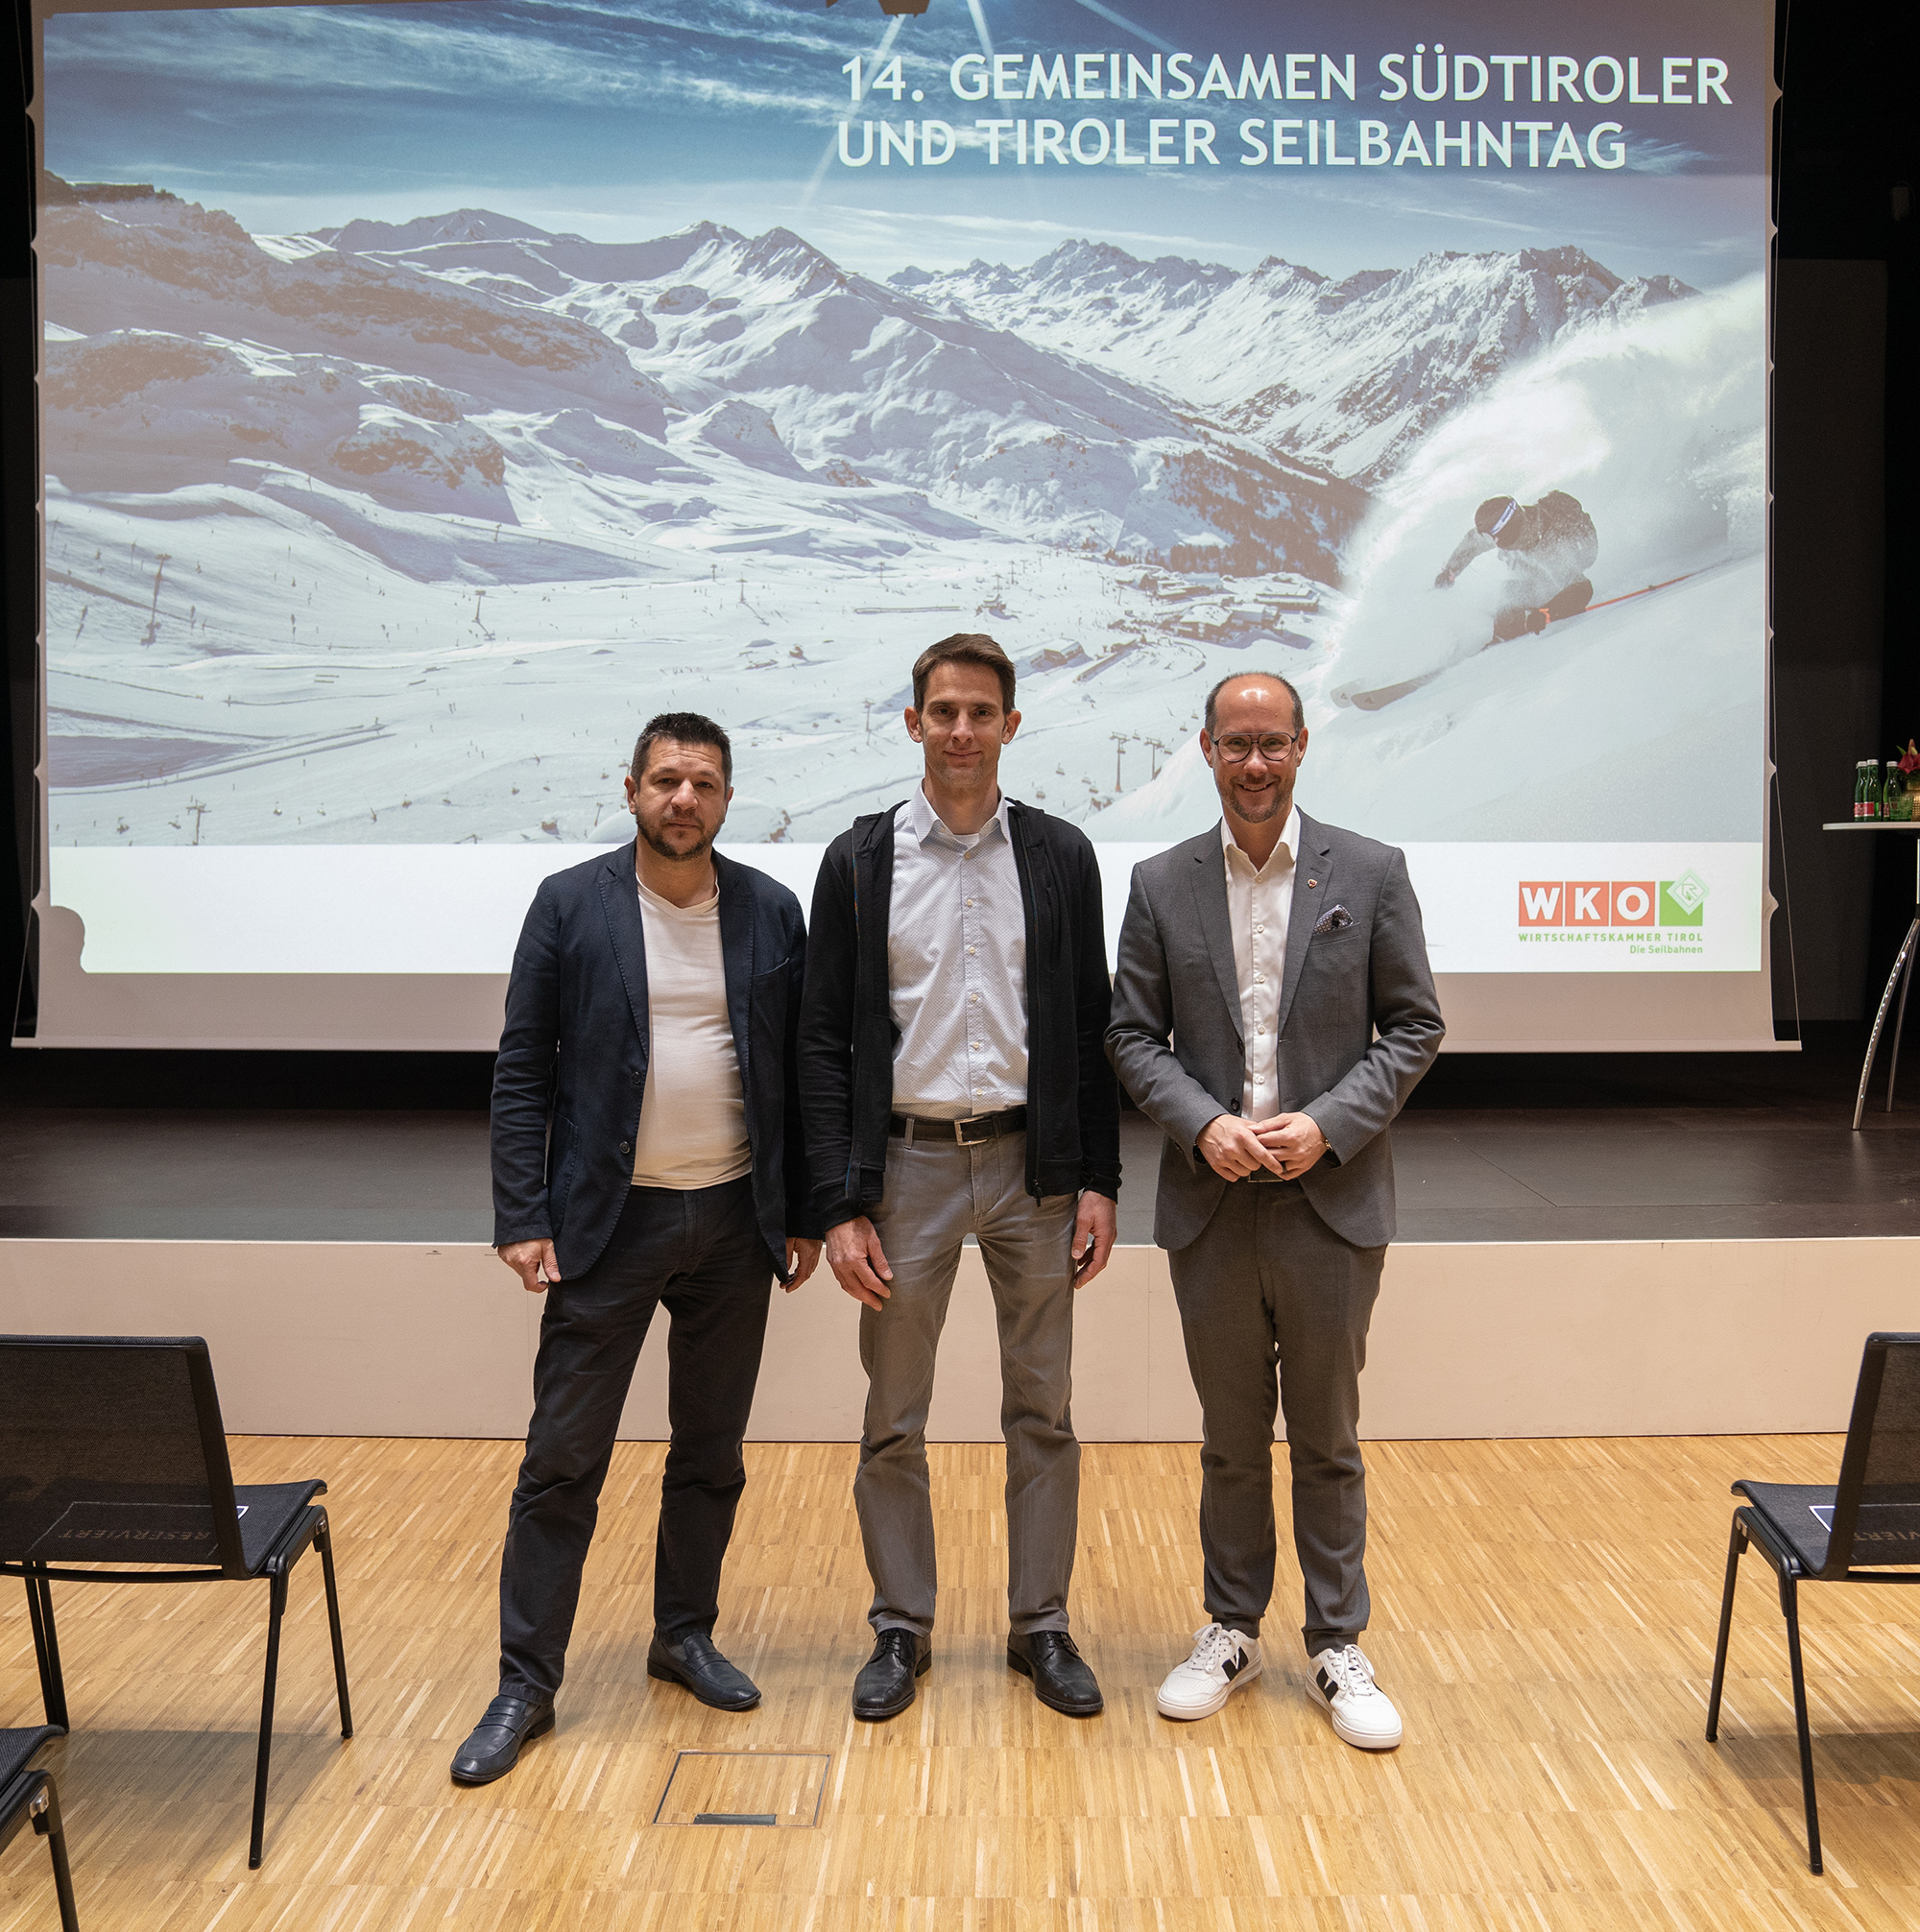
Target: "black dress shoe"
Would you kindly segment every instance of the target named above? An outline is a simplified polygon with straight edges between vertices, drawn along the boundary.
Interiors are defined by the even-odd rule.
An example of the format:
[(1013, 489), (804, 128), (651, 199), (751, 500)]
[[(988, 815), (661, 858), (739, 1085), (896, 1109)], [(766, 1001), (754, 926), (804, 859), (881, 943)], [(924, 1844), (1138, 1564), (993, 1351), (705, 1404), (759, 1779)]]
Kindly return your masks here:
[(1092, 1668), (1083, 1660), (1072, 1638), (1066, 1632), (1045, 1630), (1024, 1635), (1009, 1634), (1006, 1659), (1011, 1668), (1032, 1679), (1038, 1699), (1049, 1707), (1072, 1717), (1099, 1715), (1105, 1704)]
[(452, 1759), (451, 1775), (454, 1781), (470, 1785), (485, 1784), (505, 1775), (514, 1768), (523, 1744), (552, 1729), (556, 1719), (551, 1700), (536, 1702), (504, 1694), (494, 1697), (482, 1719)]
[(896, 1627), (879, 1631), (872, 1657), (856, 1675), (852, 1705), (855, 1718), (873, 1723), (892, 1718), (907, 1708), (915, 1699), (917, 1678), (927, 1673), (931, 1659), (931, 1638)]
[(648, 1677), (684, 1685), (703, 1704), (720, 1710), (744, 1711), (756, 1706), (762, 1694), (750, 1679), (723, 1657), (707, 1634), (692, 1632), (678, 1641), (671, 1641), (656, 1630), (647, 1656)]

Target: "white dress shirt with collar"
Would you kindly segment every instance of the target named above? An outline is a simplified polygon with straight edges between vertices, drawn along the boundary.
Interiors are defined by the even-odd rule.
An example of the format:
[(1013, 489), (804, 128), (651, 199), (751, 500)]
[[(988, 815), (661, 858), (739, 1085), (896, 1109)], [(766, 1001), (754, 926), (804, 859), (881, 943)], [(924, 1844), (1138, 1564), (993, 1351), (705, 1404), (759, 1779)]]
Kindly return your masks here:
[(921, 786), (897, 813), (888, 934), (889, 992), (892, 1016), (900, 1035), (894, 1061), (893, 1109), (929, 1118), (954, 1119), (1023, 1106), (1027, 1099), (1028, 1062), (1025, 998), (1025, 916), (1005, 795), (993, 818), (974, 836), (956, 835), (939, 819)]
[(1221, 836), (1245, 1057), (1242, 1118), (1251, 1122), (1268, 1119), (1280, 1111), (1277, 1062), (1279, 999), (1284, 974), (1295, 865), (1300, 837), (1300, 813), (1291, 807), (1279, 841), (1264, 866), (1258, 868), (1236, 842), (1223, 816)]

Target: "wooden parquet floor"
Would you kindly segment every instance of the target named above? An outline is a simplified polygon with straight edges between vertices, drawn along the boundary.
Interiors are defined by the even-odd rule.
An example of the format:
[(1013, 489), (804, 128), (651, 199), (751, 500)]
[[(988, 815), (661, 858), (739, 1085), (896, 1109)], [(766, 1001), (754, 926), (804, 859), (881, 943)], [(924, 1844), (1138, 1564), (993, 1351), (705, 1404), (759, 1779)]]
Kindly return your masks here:
[[(1153, 1690), (1200, 1619), (1194, 1449), (1104, 1444), (1086, 1449), (1074, 1625), (1109, 1699), (1103, 1718), (1080, 1723), (1047, 1712), (1002, 1664), (1004, 1537), (997, 1447), (933, 1451), (944, 1597), (934, 1667), (913, 1710), (888, 1727), (854, 1726), (848, 1686), (866, 1651), (867, 1582), (850, 1496), (851, 1446), (754, 1446), (717, 1636), (766, 1691), (759, 1711), (729, 1719), (645, 1677), (659, 1446), (616, 1450), (556, 1731), (495, 1786), (454, 1788), (446, 1761), (494, 1688), (494, 1569), (516, 1443), (247, 1438), (233, 1445), (240, 1481), (325, 1475), (338, 1546), (357, 1736), (337, 1737), (318, 1562), (303, 1560), (293, 1581), (264, 1870), (244, 1861), (266, 1611), (264, 1586), (56, 1586), (76, 1735), (55, 1747), (85, 1932), (514, 1932), (532, 1927), (604, 1932), (1293, 1932), (1920, 1928), (1920, 1591), (1817, 1586), (1802, 1593), (1828, 1875), (1806, 1872), (1781, 1618), (1769, 1571), (1752, 1555), (1743, 1566), (1721, 1745), (1701, 1737), (1732, 1477), (1831, 1481), (1836, 1438), (1373, 1443), (1370, 1652), (1408, 1728), (1398, 1753), (1369, 1757), (1339, 1744), (1305, 1691), (1287, 1562), (1264, 1677), (1214, 1719), (1179, 1728), (1157, 1717)], [(822, 1753), (825, 1773), (759, 1765), (757, 1789), (818, 1790), (818, 1824), (776, 1829), (652, 1822), (679, 1752)], [(0, 1722), (38, 1718), (25, 1596), (10, 1584), (0, 1610)], [(56, 1924), (43, 1849), (28, 1836), (0, 1859), (0, 1929)], [(729, 1766), (702, 1758), (686, 1774), (721, 1807)]]

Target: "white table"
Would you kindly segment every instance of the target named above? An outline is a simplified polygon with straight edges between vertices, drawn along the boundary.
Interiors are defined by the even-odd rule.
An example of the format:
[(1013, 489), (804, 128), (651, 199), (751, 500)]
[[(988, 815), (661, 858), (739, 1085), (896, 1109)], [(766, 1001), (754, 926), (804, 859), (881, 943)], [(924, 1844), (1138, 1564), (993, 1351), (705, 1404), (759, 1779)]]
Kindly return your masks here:
[[(1914, 916), (1896, 957), (1878, 1010), (1860, 1076), (1853, 1125), (1855, 1132), (1860, 1128), (1867, 1089), (1884, 1022), (1898, 990), (1899, 996), (1889, 1065), (1886, 1110), (1891, 1113), (1907, 996), (1910, 984), (1917, 942), (1920, 942), (1920, 847), (1916, 847), (1916, 884)], [(1824, 823), (1822, 830), (1840, 833), (1920, 834), (1920, 821), (1863, 820)]]

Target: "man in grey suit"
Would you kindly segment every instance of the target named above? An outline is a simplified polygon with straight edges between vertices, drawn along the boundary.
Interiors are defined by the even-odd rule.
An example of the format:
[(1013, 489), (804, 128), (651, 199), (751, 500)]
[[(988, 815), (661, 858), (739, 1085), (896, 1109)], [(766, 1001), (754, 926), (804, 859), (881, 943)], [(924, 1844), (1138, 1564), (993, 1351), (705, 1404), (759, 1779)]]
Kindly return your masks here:
[(1108, 1047), (1122, 1084), (1164, 1133), (1154, 1237), (1167, 1251), (1191, 1373), (1203, 1406), (1201, 1532), (1208, 1623), (1158, 1693), (1161, 1712), (1175, 1719), (1210, 1716), (1262, 1669), (1259, 1634), (1276, 1572), (1271, 1445), (1277, 1407), (1284, 1410), (1291, 1467), (1294, 1539), (1305, 1586), (1305, 1639), (1315, 1683), (1338, 1736), (1362, 1749), (1392, 1749), (1403, 1726), (1356, 1641), (1367, 1625), (1365, 1474), (1358, 1438), (1358, 1377), (1395, 1207), (1388, 1127), (1437, 1053), (1443, 1031), (1417, 904), (1401, 850), (1305, 818), (1292, 800), (1308, 736), (1298, 693), (1277, 675), (1230, 677), (1209, 695), (1201, 742), (1223, 805), (1221, 823), (1137, 867), (1120, 938)]

